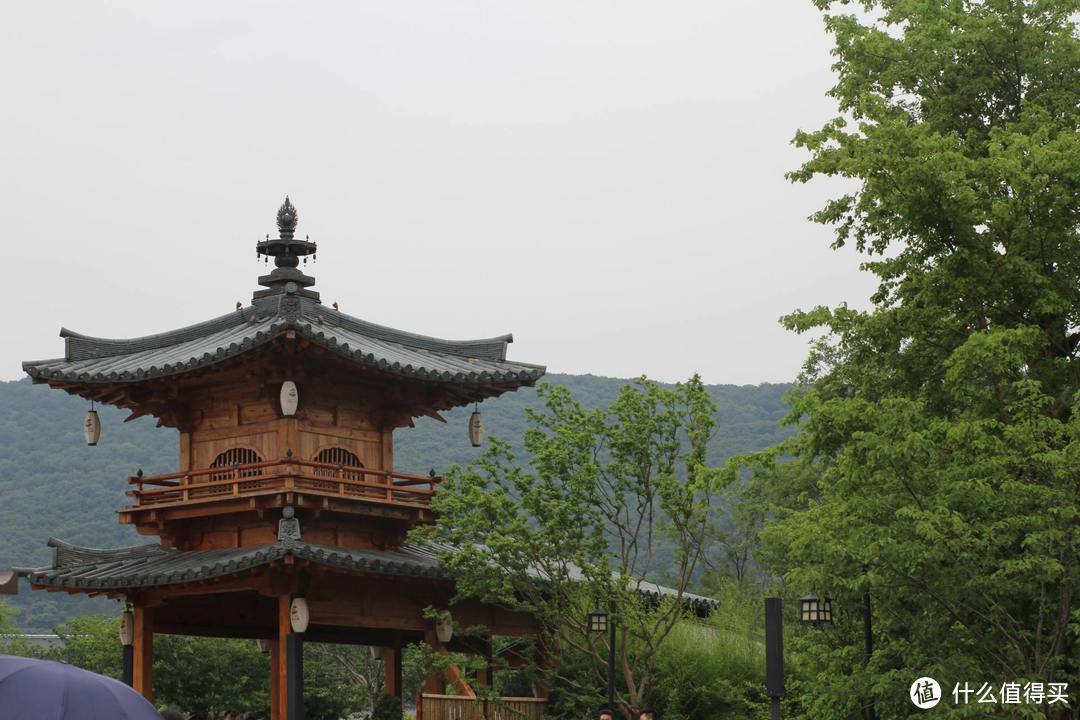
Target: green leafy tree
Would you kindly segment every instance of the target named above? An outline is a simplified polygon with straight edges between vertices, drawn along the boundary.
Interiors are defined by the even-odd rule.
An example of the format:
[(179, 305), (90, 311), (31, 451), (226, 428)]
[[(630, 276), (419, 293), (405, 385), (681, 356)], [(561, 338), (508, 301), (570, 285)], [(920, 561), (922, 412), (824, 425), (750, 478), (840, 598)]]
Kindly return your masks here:
[(381, 693), (375, 702), (371, 718), (371, 720), (402, 720), (403, 714), (402, 703), (400, 699), (393, 695), (386, 693)]
[(268, 714), (269, 700), (269, 661), (252, 640), (195, 637), (175, 635), (157, 635), (154, 639), (154, 665), (153, 680), (155, 701), (164, 705), (179, 708), (188, 713), (201, 712), (210, 715), (232, 709), (241, 712), (249, 711), (259, 714)]
[[(888, 0), (857, 2), (816, 1), (835, 40), (836, 99), (843, 116), (795, 139), (811, 156), (791, 178), (801, 182), (820, 176), (848, 179), (853, 190), (829, 202), (813, 219), (836, 226), (836, 246), (853, 242), (880, 283), (868, 312), (841, 306), (794, 313), (784, 321), (795, 332), (824, 331), (807, 359), (789, 418), (802, 432), (769, 454), (744, 460), (765, 465), (786, 453), (800, 468), (784, 480), (798, 480), (763, 535), (771, 561), (798, 591), (831, 592), (839, 610), (834, 633), (808, 633), (794, 648), (801, 663), (821, 676), (804, 686), (807, 716), (818, 719), (854, 717), (864, 699), (873, 698), (882, 717), (904, 717), (916, 711), (907, 698), (909, 684), (921, 674), (936, 677), (947, 689), (938, 716), (970, 716), (975, 708), (952, 704), (952, 683), (1065, 682), (1080, 687), (1080, 405), (1080, 236), (1080, 43), (1074, 23), (1080, 4), (1074, 0)], [(875, 603), (876, 652), (863, 670), (858, 607), (865, 591)], [(1076, 709), (1059, 704), (1037, 707), (1048, 718), (1076, 717)], [(1036, 708), (997, 706), (1001, 713), (1028, 717)]]
[(117, 679), (122, 679), (122, 649), (119, 633), (119, 617), (86, 616), (74, 619), (55, 629), (62, 643), (48, 651), (48, 657), (103, 675)]
[(15, 620), (18, 614), (18, 609), (13, 607), (4, 600), (0, 598), (0, 654), (4, 654), (25, 656), (32, 654), (32, 649), (26, 641), (19, 636), (21, 632)]
[[(370, 708), (373, 701), (369, 688), (370, 678), (364, 682), (350, 671), (357, 666), (343, 663), (342, 659), (354, 662), (366, 655), (370, 661), (370, 652), (367, 647), (337, 645), (317, 643), (304, 643), (304, 673), (305, 717), (309, 720), (336, 720), (359, 713)], [(339, 657), (335, 657), (333, 650), (343, 651)]]
[[(613, 603), (618, 639), (617, 703), (627, 718), (639, 709), (657, 680), (657, 653), (686, 610), (685, 594), (707, 543), (712, 473), (705, 465), (706, 446), (713, 428), (715, 407), (697, 376), (684, 384), (667, 388), (644, 378), (623, 388), (607, 408), (587, 410), (564, 388), (546, 385), (539, 389), (545, 408), (530, 412), (523, 445), (531, 457), (531, 471), (519, 465), (506, 444), (495, 439), (479, 460), (450, 474), (433, 504), (441, 520), (428, 536), (458, 548), (439, 557), (456, 574), (459, 594), (536, 615), (543, 629), (541, 643), (556, 691), (593, 711), (606, 683), (607, 639), (586, 632), (587, 611)], [(647, 601), (640, 591), (646, 580), (662, 571), (675, 592), (660, 602)]]
[(328, 670), (357, 689), (372, 704), (369, 709), (374, 709), (374, 704), (383, 693), (385, 682), (385, 674), (383, 662), (373, 656), (369, 647), (365, 646), (322, 643), (305, 645), (305, 663), (316, 662), (324, 673)]

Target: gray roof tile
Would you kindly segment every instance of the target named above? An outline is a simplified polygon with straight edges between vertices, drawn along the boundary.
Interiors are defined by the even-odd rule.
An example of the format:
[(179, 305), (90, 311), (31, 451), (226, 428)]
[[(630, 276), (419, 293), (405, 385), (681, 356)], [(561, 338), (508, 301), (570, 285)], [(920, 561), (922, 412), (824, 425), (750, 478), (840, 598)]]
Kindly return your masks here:
[[(53, 565), (41, 568), (19, 568), (15, 571), (35, 584), (63, 589), (121, 590), (198, 581), (224, 576), (270, 563), (289, 555), (318, 564), (356, 572), (447, 580), (452, 579), (438, 564), (437, 553), (455, 550), (452, 546), (440, 544), (407, 544), (391, 550), (343, 548), (291, 541), (267, 545), (204, 551), (181, 551), (154, 544), (106, 550), (78, 547), (51, 537), (48, 543), (54, 552)], [(643, 595), (653, 598), (676, 596), (676, 590), (648, 582), (639, 582), (638, 589)], [(683, 597), (699, 614), (718, 607), (716, 600), (684, 592)]]
[(437, 567), (434, 548), (410, 545), (387, 551), (332, 547), (289, 541), (269, 545), (202, 551), (181, 551), (154, 544), (108, 550), (77, 547), (54, 538), (48, 541), (55, 553), (52, 566), (40, 568), (21, 568), (16, 571), (36, 584), (62, 588), (84, 588), (92, 590), (116, 590), (191, 582), (224, 576), (269, 563), (289, 555), (323, 565), (361, 572), (447, 579), (445, 573)]
[(267, 298), (232, 313), (208, 321), (169, 332), (127, 340), (94, 338), (62, 329), (66, 344), (65, 358), (25, 362), (22, 367), (33, 378), (44, 381), (55, 380), (85, 383), (128, 382), (179, 374), (208, 366), (256, 348), (292, 329), (316, 345), (352, 361), (381, 371), (428, 381), (470, 384), (531, 385), (546, 372), (543, 366), (506, 361), (506, 347), (513, 336), (467, 341), (450, 341), (409, 333), (359, 320), (302, 296), (289, 308), (277, 298)]

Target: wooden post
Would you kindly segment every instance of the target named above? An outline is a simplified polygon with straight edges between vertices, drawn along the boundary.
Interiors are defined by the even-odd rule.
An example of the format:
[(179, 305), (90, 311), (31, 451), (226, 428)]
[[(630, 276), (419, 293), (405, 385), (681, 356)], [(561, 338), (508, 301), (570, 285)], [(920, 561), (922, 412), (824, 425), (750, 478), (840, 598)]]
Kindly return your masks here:
[[(453, 664), (447, 668), (444, 679), (443, 674), (428, 675), (425, 679), (425, 693), (444, 694), (447, 682), (453, 687), (455, 693), (469, 698), (476, 698), (475, 692), (468, 683), (460, 668)], [(450, 655), (449, 651), (438, 639), (435, 629), (433, 627), (425, 630), (425, 641), (436, 653), (446, 657)]]
[(277, 680), (271, 684), (274, 688), (277, 708), (277, 714), (274, 720), (286, 720), (288, 717), (287, 669), (287, 639), (291, 632), (290, 613), (290, 607), (291, 599), (289, 595), (279, 596), (278, 627), (277, 639), (274, 649), (274, 671)]
[(537, 635), (535, 646), (535, 653), (534, 660), (536, 668), (536, 679), (533, 686), (533, 693), (536, 698), (547, 699), (550, 694), (550, 688), (548, 685), (548, 679), (551, 668), (551, 656), (546, 645), (543, 633), (542, 632)]
[(383, 659), (385, 679), (385, 692), (402, 699), (402, 648), (396, 646), (383, 648)]
[[(445, 684), (443, 679), (440, 674), (429, 674), (425, 677), (424, 688), (424, 692), (432, 694), (443, 694), (445, 690)], [(433, 627), (425, 630), (425, 641), (436, 653), (441, 647)]]
[(152, 666), (153, 662), (153, 633), (152, 610), (146, 607), (135, 606), (134, 611), (134, 629), (132, 687), (150, 702), (153, 702)]
[(279, 664), (281, 661), (281, 654), (279, 650), (279, 642), (275, 636), (271, 645), (270, 654), (270, 720), (282, 720), (279, 704), (280, 700), (279, 693)]
[[(480, 685), (485, 686), (488, 690), (494, 686), (494, 673), (492, 665), (492, 643), (490, 638), (485, 637), (481, 640), (482, 644), (482, 655), (484, 659), (484, 665), (477, 671), (476, 678), (476, 682)], [(491, 717), (489, 713), (488, 697), (485, 692), (484, 696), (482, 710), (482, 715), (485, 719)]]

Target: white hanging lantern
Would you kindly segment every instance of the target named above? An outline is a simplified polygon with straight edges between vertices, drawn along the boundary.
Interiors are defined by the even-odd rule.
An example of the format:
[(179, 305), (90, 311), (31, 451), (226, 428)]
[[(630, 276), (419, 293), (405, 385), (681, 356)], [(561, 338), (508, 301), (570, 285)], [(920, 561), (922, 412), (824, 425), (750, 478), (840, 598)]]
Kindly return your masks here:
[(98, 414), (95, 410), (90, 409), (85, 417), (83, 427), (84, 436), (88, 446), (96, 446), (100, 438), (101, 430), (100, 420)]
[(121, 613), (119, 631), (120, 641), (123, 646), (131, 646), (134, 641), (134, 613), (128, 609)]
[(369, 646), (371, 657), (375, 660), (382, 660), (384, 656), (384, 649), (381, 647), (373, 646)]
[(257, 639), (257, 645), (261, 653), (265, 654), (269, 654), (271, 652), (274, 641), (270, 639), (260, 638), (262, 639)]
[(295, 415), (298, 405), (298, 389), (296, 383), (290, 380), (282, 382), (280, 394), (280, 404), (283, 415), (287, 416), (291, 416)]
[(295, 633), (302, 633), (306, 631), (309, 623), (310, 617), (308, 606), (305, 598), (299, 597), (293, 599), (290, 606), (290, 622), (292, 629)]
[(446, 611), (439, 614), (436, 620), (435, 630), (438, 641), (443, 644), (449, 643), (453, 636), (453, 627), (450, 612)]
[(469, 420), (468, 427), (469, 438), (470, 442), (473, 447), (480, 447), (484, 440), (485, 434), (485, 430), (481, 413), (476, 409), (471, 415)]

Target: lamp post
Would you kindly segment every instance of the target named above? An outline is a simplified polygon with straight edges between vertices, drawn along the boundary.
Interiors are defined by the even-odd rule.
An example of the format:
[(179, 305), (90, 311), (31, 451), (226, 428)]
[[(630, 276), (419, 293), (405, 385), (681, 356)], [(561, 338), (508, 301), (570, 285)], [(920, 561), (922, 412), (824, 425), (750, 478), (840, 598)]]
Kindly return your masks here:
[(766, 664), (766, 691), (770, 698), (770, 714), (771, 720), (781, 720), (781, 700), (785, 693), (784, 667), (783, 656), (782, 600), (776, 597), (765, 598), (765, 642)]
[[(818, 627), (827, 624), (832, 624), (833, 620), (831, 597), (825, 596), (820, 602), (814, 593), (800, 598), (800, 622), (811, 624)], [(865, 592), (863, 596), (864, 646), (865, 653), (864, 664), (868, 665), (873, 653), (872, 620), (871, 611), (871, 597), (869, 592)], [(872, 698), (868, 698), (864, 706), (864, 720), (876, 720), (876, 712)]]
[(614, 616), (614, 600), (610, 605), (610, 612), (599, 609), (591, 611), (587, 616), (587, 627), (590, 632), (601, 634), (606, 631), (609, 637), (609, 648), (607, 684), (608, 708), (614, 710), (615, 703), (615, 656), (616, 642)]

